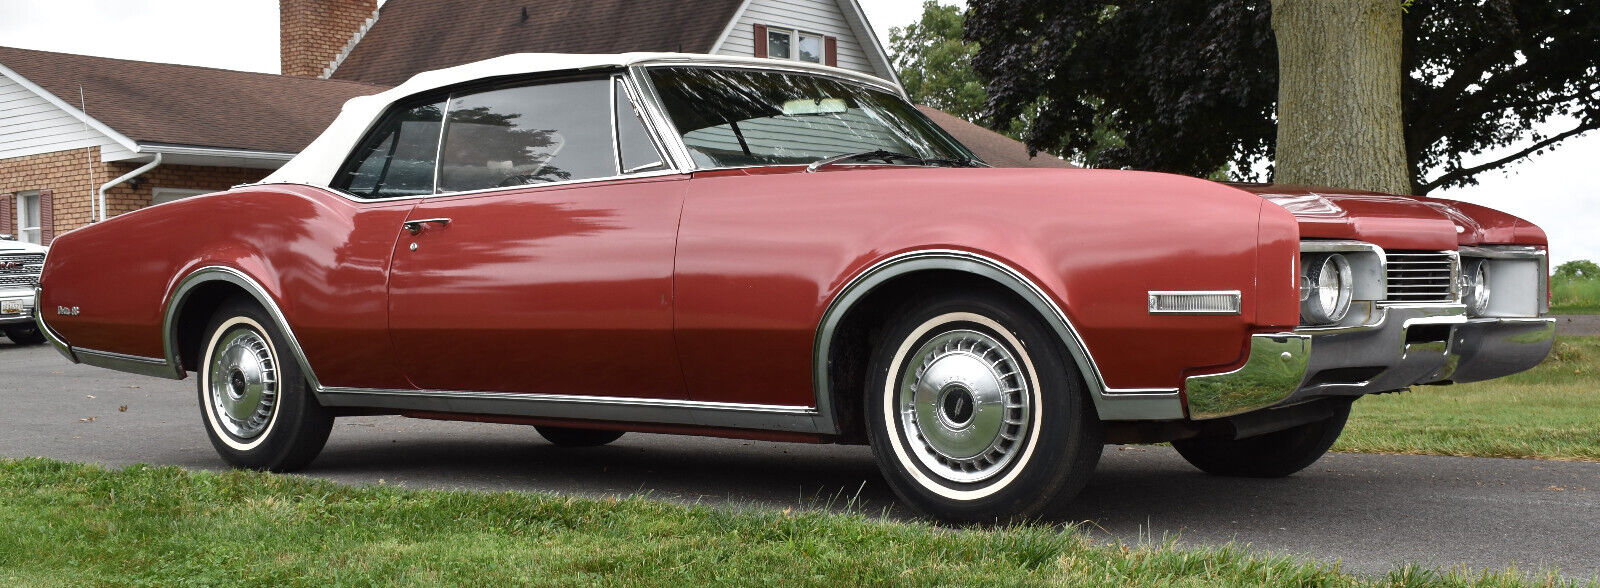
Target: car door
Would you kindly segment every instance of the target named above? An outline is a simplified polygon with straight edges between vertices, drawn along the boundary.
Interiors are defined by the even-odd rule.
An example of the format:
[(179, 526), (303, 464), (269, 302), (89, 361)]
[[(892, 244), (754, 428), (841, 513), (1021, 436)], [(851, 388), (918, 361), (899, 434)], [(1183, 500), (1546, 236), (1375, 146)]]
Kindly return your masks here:
[[(644, 136), (615, 79), (602, 77), (551, 81), (457, 93), (449, 98), (436, 181), (438, 194), (420, 201), (401, 230), (390, 269), (389, 298), (390, 333), (402, 367), (413, 386), (424, 389), (677, 399), (686, 397), (673, 342), (673, 261), (676, 231), (688, 177), (662, 171), (659, 157), (642, 165), (627, 159), (639, 146), (617, 144)], [(623, 124), (623, 132), (614, 132), (613, 117)]]

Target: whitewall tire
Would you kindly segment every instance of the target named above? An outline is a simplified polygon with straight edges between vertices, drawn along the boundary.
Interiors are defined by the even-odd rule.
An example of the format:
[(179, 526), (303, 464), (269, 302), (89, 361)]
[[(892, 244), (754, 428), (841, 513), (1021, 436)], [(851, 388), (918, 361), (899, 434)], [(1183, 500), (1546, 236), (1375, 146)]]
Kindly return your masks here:
[(1080, 491), (1103, 450), (1103, 432), (1066, 350), (1028, 307), (1004, 297), (968, 294), (932, 299), (912, 305), (896, 316), (875, 345), (866, 391), (869, 440), (887, 481), (904, 503), (927, 515), (954, 522), (986, 522), (1051, 516)]
[(237, 299), (224, 303), (208, 325), (200, 359), (197, 388), (204, 427), (214, 447), (225, 461), (237, 467), (273, 471), (287, 471), (302, 468), (318, 455), (332, 428), (333, 416), (317, 402), (296, 361), (283, 355), (285, 337), (264, 310), (252, 301)]

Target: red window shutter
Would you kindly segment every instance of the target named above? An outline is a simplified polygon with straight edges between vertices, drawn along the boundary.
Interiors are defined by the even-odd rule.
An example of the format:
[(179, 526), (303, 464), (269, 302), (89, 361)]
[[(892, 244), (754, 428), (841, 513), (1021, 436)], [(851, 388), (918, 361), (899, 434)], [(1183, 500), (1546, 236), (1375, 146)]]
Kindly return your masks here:
[(753, 26), (754, 32), (754, 56), (758, 58), (764, 58), (768, 57), (767, 33), (768, 26), (757, 24)]
[(41, 245), (49, 246), (54, 236), (54, 215), (52, 199), (52, 192), (49, 190), (42, 190), (38, 196), (39, 206), (40, 238)]
[(15, 194), (0, 194), (0, 234), (14, 234), (14, 226), (16, 219), (15, 209), (16, 199)]
[(837, 38), (833, 36), (825, 36), (825, 65), (835, 67), (838, 65), (837, 54)]

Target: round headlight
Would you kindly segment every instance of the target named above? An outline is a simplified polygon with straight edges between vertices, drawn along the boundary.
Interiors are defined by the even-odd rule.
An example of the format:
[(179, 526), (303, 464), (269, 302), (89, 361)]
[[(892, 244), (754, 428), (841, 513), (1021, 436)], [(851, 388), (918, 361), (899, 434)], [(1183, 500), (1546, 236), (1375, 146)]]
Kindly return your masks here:
[(1344, 319), (1350, 308), (1353, 291), (1353, 284), (1351, 266), (1342, 254), (1333, 254), (1310, 256), (1305, 259), (1301, 310), (1302, 322), (1312, 324), (1337, 323)]
[(1491, 293), (1489, 281), (1489, 266), (1487, 262), (1481, 261), (1475, 264), (1475, 268), (1472, 272), (1464, 285), (1463, 300), (1470, 315), (1481, 316), (1487, 312)]

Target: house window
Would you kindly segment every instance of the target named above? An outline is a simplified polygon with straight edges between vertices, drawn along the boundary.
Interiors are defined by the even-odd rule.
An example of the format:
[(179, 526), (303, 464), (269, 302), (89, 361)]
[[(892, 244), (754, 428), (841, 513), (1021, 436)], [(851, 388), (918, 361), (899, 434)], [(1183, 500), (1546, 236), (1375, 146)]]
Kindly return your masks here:
[(825, 52), (826, 44), (823, 35), (808, 33), (790, 29), (766, 27), (767, 56), (772, 58), (787, 59), (816, 63), (827, 63)]
[(185, 198), (210, 193), (214, 190), (172, 188), (156, 187), (153, 191), (153, 205), (166, 203)]
[(35, 244), (41, 244), (40, 217), (40, 195), (38, 191), (20, 192), (17, 197), (17, 240)]

